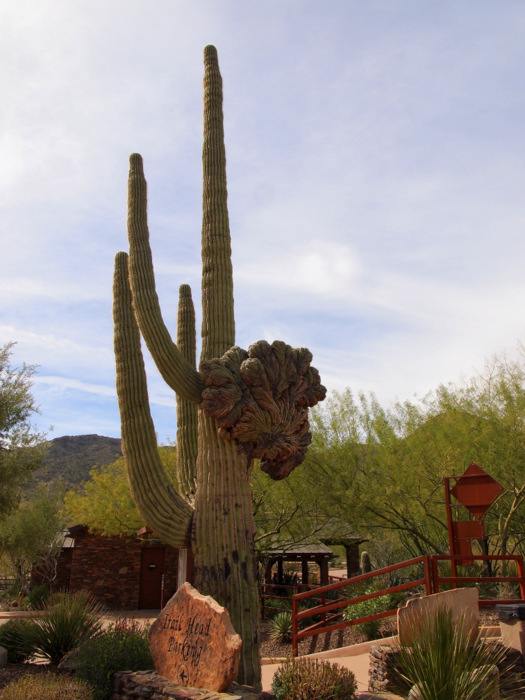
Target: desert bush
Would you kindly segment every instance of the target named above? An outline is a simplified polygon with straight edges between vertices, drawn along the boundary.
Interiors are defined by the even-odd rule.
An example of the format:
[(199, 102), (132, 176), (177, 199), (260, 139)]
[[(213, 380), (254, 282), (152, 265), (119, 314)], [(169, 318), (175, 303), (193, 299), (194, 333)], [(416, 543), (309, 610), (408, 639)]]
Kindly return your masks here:
[(277, 669), (272, 684), (272, 691), (275, 695), (277, 700), (355, 700), (357, 696), (357, 685), (354, 674), (350, 670), (329, 662), (302, 658), (294, 660), (289, 659)]
[(284, 611), (276, 614), (269, 622), (270, 634), (272, 639), (285, 643), (292, 642), (292, 613), (288, 611)]
[(50, 591), (49, 587), (45, 584), (41, 584), (34, 587), (29, 593), (27, 597), (27, 601), (30, 608), (34, 609), (38, 609), (42, 608), (47, 601), (50, 595)]
[(24, 634), (24, 626), (25, 620), (17, 619), (11, 619), (0, 626), (0, 645), (6, 649), (8, 654), (8, 661), (11, 663), (22, 663), (29, 658), (32, 653), (32, 648), (28, 643)]
[[(486, 642), (478, 635), (474, 641), (469, 640), (462, 621), (453, 620), (452, 611), (441, 607), (432, 618), (421, 622), (416, 630), (411, 633), (411, 642), (400, 644), (398, 652), (399, 674), (408, 691), (411, 686), (417, 686), (416, 696), (423, 700), (488, 700), (494, 697), (495, 690), (494, 685), (498, 683), (498, 674), (492, 670), (505, 659), (506, 650), (502, 644)], [(523, 697), (523, 687), (513, 695), (505, 695), (505, 697)]]
[[(352, 605), (345, 609), (343, 613), (343, 620), (348, 621), (376, 614), (397, 608), (400, 603), (404, 598), (404, 593), (398, 593), (396, 594), (390, 594), (366, 600)], [(382, 623), (382, 618), (360, 623), (358, 626), (362, 631), (368, 640), (376, 639)], [(368, 594), (381, 589), (381, 584), (377, 584), (379, 588), (372, 586), (353, 591), (351, 596), (355, 597)]]
[(112, 677), (115, 672), (123, 670), (135, 671), (152, 669), (154, 665), (149, 649), (148, 638), (148, 628), (140, 625), (136, 620), (129, 621), (125, 620), (119, 620), (104, 631), (98, 636), (82, 643), (75, 654), (76, 676), (89, 682), (94, 688), (93, 700), (104, 700), (112, 695)]
[(65, 593), (51, 599), (41, 612), (29, 619), (25, 619), (21, 628), (25, 644), (32, 650), (32, 655), (42, 657), (54, 665), (58, 664), (63, 656), (85, 640), (100, 634), (101, 628), (101, 616), (104, 611), (103, 606), (92, 598), (89, 594), (80, 592), (72, 594)]
[(1, 693), (2, 700), (73, 700), (93, 700), (92, 690), (89, 685), (83, 681), (70, 677), (46, 673), (37, 675), (27, 675), (7, 685)]

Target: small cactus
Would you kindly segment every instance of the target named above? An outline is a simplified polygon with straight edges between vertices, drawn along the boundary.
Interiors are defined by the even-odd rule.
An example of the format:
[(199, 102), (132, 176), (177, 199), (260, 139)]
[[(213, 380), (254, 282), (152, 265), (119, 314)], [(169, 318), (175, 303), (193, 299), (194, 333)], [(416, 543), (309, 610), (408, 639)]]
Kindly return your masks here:
[(360, 561), (361, 573), (367, 573), (371, 572), (372, 568), (371, 561), (370, 557), (367, 551), (363, 551), (361, 554)]

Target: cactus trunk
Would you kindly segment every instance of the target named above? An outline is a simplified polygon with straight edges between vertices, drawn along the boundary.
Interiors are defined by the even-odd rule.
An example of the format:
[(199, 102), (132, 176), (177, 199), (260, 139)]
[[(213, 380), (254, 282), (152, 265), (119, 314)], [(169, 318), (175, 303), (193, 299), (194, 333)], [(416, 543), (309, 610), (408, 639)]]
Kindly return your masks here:
[(238, 681), (259, 687), (260, 683), (260, 669), (258, 635), (259, 615), (259, 600), (254, 551), (255, 530), (250, 485), (250, 470), (245, 456), (241, 454), (235, 441), (225, 441), (218, 434), (216, 422), (199, 410), (199, 451), (197, 463), (197, 492), (192, 543), (194, 555), (194, 580), (197, 588), (211, 595), (228, 609), (235, 629), (243, 641)]

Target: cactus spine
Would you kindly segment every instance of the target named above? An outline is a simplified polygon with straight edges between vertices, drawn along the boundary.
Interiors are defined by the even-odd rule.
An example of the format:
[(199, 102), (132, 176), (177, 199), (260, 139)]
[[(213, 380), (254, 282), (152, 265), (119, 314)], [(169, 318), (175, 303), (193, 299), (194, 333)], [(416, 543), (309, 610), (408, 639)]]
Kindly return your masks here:
[[(117, 389), (122, 420), (123, 448), (133, 496), (141, 515), (160, 538), (178, 548), (193, 548), (195, 586), (228, 608), (233, 625), (243, 642), (238, 680), (260, 688), (260, 666), (258, 646), (259, 603), (254, 546), (255, 531), (250, 485), (250, 475), (254, 457), (261, 459), (263, 468), (275, 479), (283, 478), (301, 462), (311, 437), (308, 429), (307, 410), (326, 395), (316, 370), (310, 366), (311, 354), (304, 348), (295, 350), (283, 343), (259, 341), (247, 351), (234, 347), (235, 336), (230, 235), (228, 218), (222, 104), (222, 84), (215, 47), (205, 47), (202, 257), (202, 348), (199, 372), (195, 368), (189, 288), (181, 287), (177, 344), (173, 343), (162, 318), (155, 285), (146, 214), (147, 197), (141, 155), (130, 156), (128, 207), (129, 266), (125, 252), (116, 256), (114, 317)], [(184, 498), (173, 490), (158, 458), (155, 433), (149, 410), (144, 366), (140, 348), (139, 329), (164, 379), (178, 396), (180, 477)], [(186, 409), (189, 401), (197, 408), (197, 429), (196, 488), (193, 509), (186, 500), (192, 501), (192, 475), (195, 438), (194, 421)]]

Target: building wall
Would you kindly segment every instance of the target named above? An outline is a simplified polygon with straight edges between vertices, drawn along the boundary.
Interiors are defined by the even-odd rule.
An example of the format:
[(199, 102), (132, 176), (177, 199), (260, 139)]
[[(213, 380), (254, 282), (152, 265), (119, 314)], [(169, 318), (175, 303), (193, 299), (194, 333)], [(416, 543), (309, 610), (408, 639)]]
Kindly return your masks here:
[(165, 548), (164, 572), (164, 604), (177, 589), (177, 573), (178, 551), (170, 547), (136, 538), (107, 537), (90, 533), (85, 527), (74, 532), (75, 545), (72, 549), (71, 573), (69, 587), (71, 591), (87, 590), (111, 609), (137, 609), (139, 604), (142, 548), (157, 547)]
[(69, 547), (63, 549), (60, 554), (57, 561), (57, 568), (56, 577), (53, 583), (54, 590), (59, 591), (68, 590), (70, 586), (71, 572), (71, 568), (73, 553), (73, 548)]

